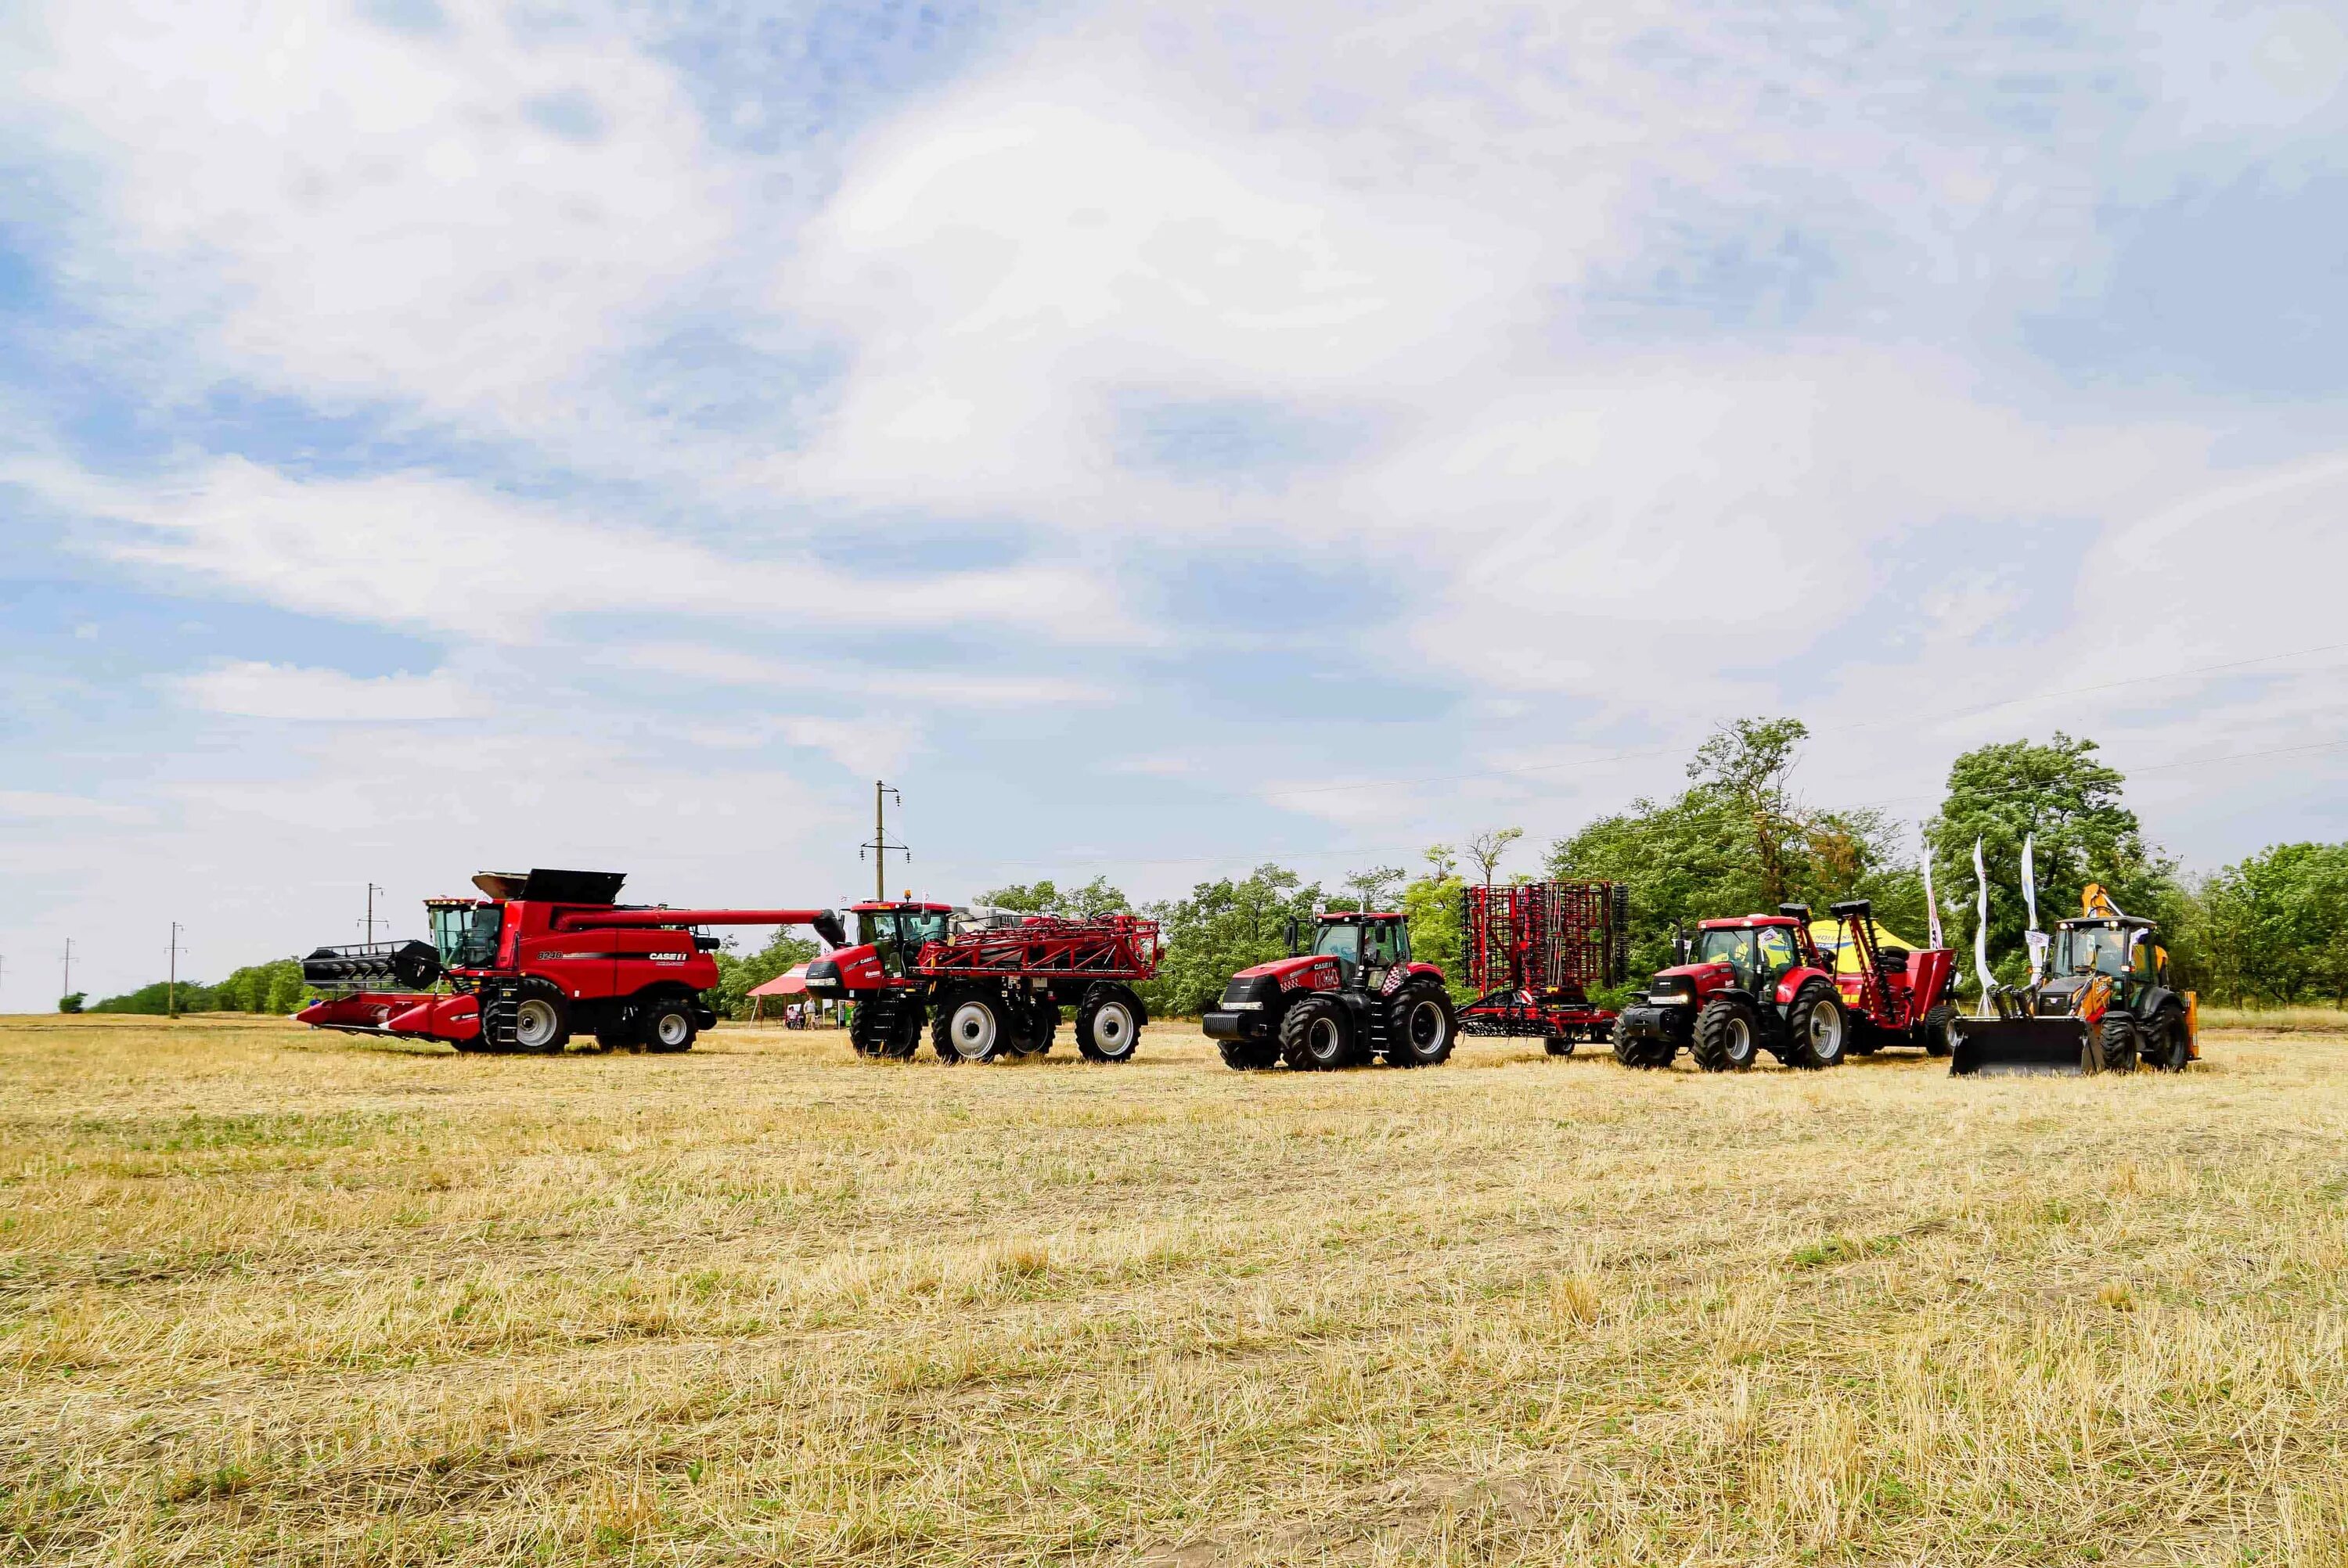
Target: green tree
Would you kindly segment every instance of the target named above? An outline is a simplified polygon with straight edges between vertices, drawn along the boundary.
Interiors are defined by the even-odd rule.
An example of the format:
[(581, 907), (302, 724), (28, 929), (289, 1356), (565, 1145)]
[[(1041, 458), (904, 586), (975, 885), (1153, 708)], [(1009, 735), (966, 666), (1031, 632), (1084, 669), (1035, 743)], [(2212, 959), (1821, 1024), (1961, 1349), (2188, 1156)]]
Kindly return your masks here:
[(1815, 808), (1794, 796), (1787, 784), (1807, 731), (1795, 720), (1741, 720), (1719, 729), (1699, 747), (1687, 768), (1691, 786), (1667, 802), (1640, 797), (1628, 810), (1599, 819), (1551, 845), (1547, 866), (1552, 877), (1606, 879), (1626, 885), (1631, 897), (1631, 972), (1642, 977), (1673, 961), (1673, 935), (1704, 919), (1771, 911), (1784, 902), (1805, 902), (1818, 909), (1843, 898), (1869, 897), (1882, 924), (1914, 941), (1926, 939), (1920, 875), (1898, 854), (1896, 832), (1880, 814), (1866, 808)]
[(2100, 882), (2124, 909), (2178, 925), (2182, 915), (2172, 862), (2146, 842), (2137, 815), (2122, 802), (2123, 774), (2096, 759), (2096, 743), (2059, 732), (2044, 746), (2025, 740), (1981, 746), (1960, 755), (1952, 764), (1941, 810), (1925, 825), (1925, 837), (1952, 941), (1966, 946), (1974, 924), (1973, 845), (1980, 840), (1991, 890), (1989, 952), (2000, 979), (2018, 979), (2026, 970), (2025, 915), (2019, 865), (2025, 836), (2033, 839), (2042, 929), (2077, 911), (2085, 885)]
[(1468, 840), (1467, 855), (1479, 868), (1481, 884), (1488, 888), (1493, 885), (1497, 867), (1510, 847), (1524, 835), (1524, 829), (1517, 825), (1478, 833)]
[(1373, 867), (1349, 875), (1342, 886), (1354, 894), (1356, 907), (1365, 913), (1389, 909), (1395, 899), (1396, 892), (1406, 881), (1407, 873), (1400, 867)]
[(1097, 876), (1089, 883), (1062, 892), (1053, 881), (1045, 880), (1030, 885), (1012, 885), (979, 895), (976, 903), (1014, 912), (1080, 919), (1092, 919), (1130, 911), (1131, 906), (1125, 894)]
[(86, 992), (73, 992), (61, 997), (58, 1003), (58, 1012), (65, 1014), (77, 1014), (84, 1011), (86, 998)]
[(2201, 891), (2198, 936), (2209, 989), (2219, 999), (2278, 1004), (2322, 1001), (2348, 1006), (2348, 844), (2296, 843), (2271, 846), (2209, 877)]
[(1400, 907), (1408, 919), (1413, 958), (1439, 967), (1457, 1000), (1474, 999), (1467, 982), (1461, 943), (1465, 882), (1457, 874), (1457, 861), (1449, 845), (1435, 845), (1424, 853), (1429, 869), (1406, 885), (1399, 898)]
[(1153, 1015), (1197, 1016), (1218, 1002), (1231, 974), (1286, 954), (1285, 927), (1291, 918), (1309, 923), (1323, 897), (1319, 883), (1304, 884), (1296, 873), (1267, 862), (1242, 878), (1197, 884), (1187, 898), (1153, 904), (1146, 911), (1159, 922), (1167, 948), (1158, 978), (1138, 989)]
[(720, 974), (717, 985), (707, 994), (710, 1006), (723, 1018), (747, 1019), (754, 1008), (748, 992), (816, 957), (819, 949), (814, 940), (793, 935), (788, 928), (778, 928), (765, 948), (744, 958), (722, 948), (714, 955)]

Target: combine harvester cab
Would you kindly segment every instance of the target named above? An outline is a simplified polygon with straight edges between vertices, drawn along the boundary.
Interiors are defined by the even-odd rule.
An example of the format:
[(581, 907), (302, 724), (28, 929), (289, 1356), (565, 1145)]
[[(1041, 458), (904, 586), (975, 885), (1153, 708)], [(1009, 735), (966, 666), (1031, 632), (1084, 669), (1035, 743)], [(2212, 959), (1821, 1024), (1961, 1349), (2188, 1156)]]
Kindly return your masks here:
[(1157, 922), (1126, 914), (1089, 919), (974, 913), (947, 905), (908, 900), (854, 905), (854, 942), (808, 965), (808, 995), (856, 1003), (850, 1040), (860, 1057), (903, 1060), (914, 1055), (926, 1023), (938, 1058), (951, 1064), (1048, 1052), (1066, 1009), (1073, 1009), (1076, 1049), (1086, 1061), (1118, 1064), (1133, 1058), (1148, 1013), (1133, 985), (1155, 977), (1163, 950)]
[(1617, 1015), (1591, 1002), (1590, 989), (1621, 985), (1628, 968), (1628, 892), (1621, 884), (1600, 881), (1556, 881), (1502, 886), (1468, 886), (1462, 904), (1462, 946), (1468, 985), (1479, 994), (1458, 1012), (1459, 1028), (1469, 1035), (1540, 1039), (1551, 1057), (1569, 1058), (1581, 1040), (1605, 1040)]
[(2155, 921), (2121, 915), (2099, 888), (2091, 885), (2084, 900), (2088, 914), (2056, 923), (2046, 980), (2033, 988), (2001, 988), (1987, 996), (1995, 1016), (1956, 1019), (1951, 1074), (1962, 1076), (2065, 1076), (2150, 1070), (2179, 1072), (2199, 1057), (2197, 997), (2171, 987), (2168, 954), (2158, 942)]
[(305, 982), (328, 994), (295, 1016), (316, 1028), (446, 1041), (463, 1052), (559, 1052), (576, 1032), (592, 1033), (603, 1047), (683, 1051), (716, 1020), (703, 995), (719, 978), (706, 926), (810, 925), (829, 941), (845, 934), (829, 911), (805, 909), (677, 909), (615, 904), (625, 874), (540, 869), (524, 874), (481, 873), (473, 879), (485, 897), (427, 900), (434, 941), (320, 948), (303, 960)]
[(1684, 1048), (1706, 1071), (1744, 1071), (1753, 1066), (1766, 1049), (1789, 1067), (1821, 1070), (1842, 1062), (1851, 1037), (1851, 1020), (1842, 993), (1810, 933), (1811, 912), (1806, 905), (1786, 904), (1778, 914), (1704, 921), (1691, 938), (1683, 938), (1682, 963), (1655, 974), (1643, 1000), (1622, 1009), (1615, 1030), (1614, 1055), (1625, 1065), (1647, 1070), (1668, 1067)]
[(1315, 917), (1311, 951), (1299, 952), (1301, 929), (1292, 919), (1287, 942), (1292, 956), (1240, 971), (1228, 982), (1220, 1006), (1202, 1017), (1203, 1031), (1217, 1042), (1225, 1065), (1239, 1071), (1264, 1070), (1283, 1062), (1296, 1070), (1326, 1071), (1365, 1064), (1377, 1058), (1397, 1067), (1433, 1066), (1448, 1059), (1456, 1043), (1458, 1020), (1440, 968), (1411, 958), (1407, 918), (1401, 914), (1331, 911)]

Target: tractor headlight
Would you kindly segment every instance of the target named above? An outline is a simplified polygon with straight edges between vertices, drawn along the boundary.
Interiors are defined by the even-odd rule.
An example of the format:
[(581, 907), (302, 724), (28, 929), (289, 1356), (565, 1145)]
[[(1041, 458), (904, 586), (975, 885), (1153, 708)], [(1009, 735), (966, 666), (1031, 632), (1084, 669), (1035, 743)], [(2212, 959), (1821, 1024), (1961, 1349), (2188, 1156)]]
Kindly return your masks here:
[(1688, 1005), (1692, 1000), (1691, 997), (1676, 992), (1650, 994), (1646, 999), (1651, 1006), (1664, 1006)]

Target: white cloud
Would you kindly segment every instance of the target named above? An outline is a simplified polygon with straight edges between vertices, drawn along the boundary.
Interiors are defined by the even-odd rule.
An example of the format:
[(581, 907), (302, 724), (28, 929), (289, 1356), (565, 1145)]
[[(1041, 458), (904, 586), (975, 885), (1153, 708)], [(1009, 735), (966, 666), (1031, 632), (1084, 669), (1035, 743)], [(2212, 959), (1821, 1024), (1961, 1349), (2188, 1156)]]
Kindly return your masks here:
[(0, 790), (0, 820), (31, 823), (95, 822), (120, 825), (139, 825), (153, 821), (153, 813), (145, 807), (117, 803), (88, 796), (35, 791)]
[(97, 210), (78, 236), (85, 275), (106, 277), (118, 246), (141, 253), (144, 289), (112, 301), (160, 331), (188, 331), (241, 374), (309, 394), (394, 397), (472, 419), (530, 425), (553, 415), (561, 391), (724, 252), (739, 194), (706, 143), (682, 81), (612, 25), (460, 0), (424, 8), (446, 26), (403, 29), (297, 0), (216, 7), (158, 0), (46, 6), (10, 74), (18, 128), (85, 162)]
[(1073, 678), (941, 669), (866, 671), (829, 661), (776, 659), (709, 644), (654, 643), (628, 646), (609, 655), (607, 661), (625, 668), (671, 673), (724, 684), (884, 697), (904, 705), (1002, 709), (1098, 703), (1113, 700), (1114, 692), (1101, 684)]
[(361, 678), (339, 671), (237, 661), (175, 680), (174, 683), (183, 699), (204, 711), (228, 715), (304, 721), (401, 723), (480, 716), (491, 711), (484, 696), (448, 671)]
[(0, 463), (0, 480), (22, 484), (55, 504), (126, 525), (96, 544), (115, 559), (201, 574), (273, 604), (336, 619), (417, 628), (490, 642), (538, 642), (559, 616), (617, 612), (653, 623), (775, 619), (819, 627), (895, 622), (923, 627), (1010, 624), (1050, 639), (1134, 641), (1148, 635), (1128, 617), (1072, 614), (1079, 607), (1117, 602), (1118, 592), (1089, 570), (1066, 564), (1015, 564), (925, 578), (853, 579), (802, 556), (732, 558), (645, 528), (602, 526), (456, 480), (414, 471), (353, 479), (298, 479), (239, 457), (222, 457), (149, 486), (111, 482), (53, 462)]

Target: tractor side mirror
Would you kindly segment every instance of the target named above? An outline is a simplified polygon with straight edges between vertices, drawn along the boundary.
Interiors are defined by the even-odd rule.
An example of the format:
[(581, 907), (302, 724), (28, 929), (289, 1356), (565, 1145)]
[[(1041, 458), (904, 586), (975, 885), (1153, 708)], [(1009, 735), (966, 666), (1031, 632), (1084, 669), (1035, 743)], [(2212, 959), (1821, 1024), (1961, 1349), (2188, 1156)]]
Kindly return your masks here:
[(1692, 937), (1684, 930), (1675, 933), (1673, 939), (1675, 963), (1683, 966), (1688, 962), (1693, 946)]
[(1292, 915), (1285, 921), (1283, 930), (1284, 943), (1289, 955), (1293, 956), (1297, 953), (1300, 944), (1300, 922)]

